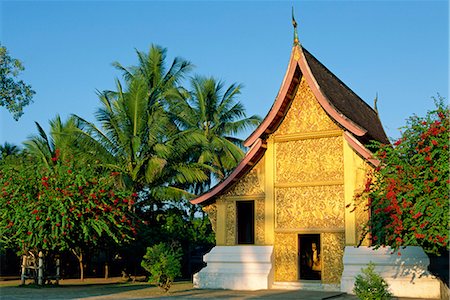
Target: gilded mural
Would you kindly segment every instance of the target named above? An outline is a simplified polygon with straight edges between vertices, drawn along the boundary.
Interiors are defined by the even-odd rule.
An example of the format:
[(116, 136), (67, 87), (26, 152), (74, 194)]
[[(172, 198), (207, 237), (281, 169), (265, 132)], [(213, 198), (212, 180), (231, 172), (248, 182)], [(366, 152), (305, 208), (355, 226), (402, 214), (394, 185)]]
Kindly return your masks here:
[(235, 245), (236, 243), (236, 205), (235, 201), (227, 201), (226, 210), (226, 239), (225, 244), (228, 245)]
[(342, 231), (342, 233), (322, 233), (322, 255), (323, 259), (322, 278), (322, 283), (339, 284), (343, 270), (343, 256), (345, 244), (345, 235)]
[(339, 128), (326, 113), (317, 101), (313, 93), (309, 87), (304, 77), (302, 77), (300, 84), (292, 104), (284, 120), (277, 130), (275, 134), (280, 135), (292, 133), (321, 131), (339, 129)]
[[(237, 235), (236, 229), (237, 224), (236, 201), (240, 201), (233, 198), (234, 199), (229, 199), (222, 197), (217, 200), (217, 202), (226, 202), (226, 226), (225, 230), (226, 234), (226, 238), (225, 245), (236, 245)], [(253, 199), (255, 202), (255, 245), (264, 245), (265, 241), (264, 212), (264, 199)], [(216, 226), (216, 207), (207, 206), (208, 214), (209, 219), (213, 225), (213, 229), (216, 233), (215, 224)], [(245, 200), (249, 200), (247, 197)]]
[(275, 236), (274, 250), (275, 270), (275, 281), (298, 281), (298, 257), (297, 253), (298, 241), (298, 235), (295, 233), (276, 233)]
[(209, 220), (210, 220), (213, 231), (217, 234), (216, 228), (217, 222), (217, 207), (216, 203), (213, 203), (202, 207), (202, 209), (208, 216)]
[(317, 186), (307, 187), (285, 188), (277, 188), (275, 193), (276, 197), (276, 228), (344, 228), (344, 189), (343, 185), (335, 185), (333, 186)]
[(264, 199), (259, 199), (255, 201), (255, 244), (258, 245), (264, 245), (265, 243), (265, 223), (264, 225), (265, 219), (265, 214)]
[(343, 168), (344, 164), (343, 153), (343, 138), (341, 136), (335, 137), (303, 140), (275, 143), (276, 169), (276, 183), (306, 182), (321, 181), (327, 180), (328, 181), (343, 180)]
[(264, 186), (263, 170), (264, 166), (263, 160), (262, 160), (256, 164), (250, 172), (243, 177), (224, 195), (225, 197), (229, 196), (250, 195), (257, 195), (265, 192), (263, 188)]

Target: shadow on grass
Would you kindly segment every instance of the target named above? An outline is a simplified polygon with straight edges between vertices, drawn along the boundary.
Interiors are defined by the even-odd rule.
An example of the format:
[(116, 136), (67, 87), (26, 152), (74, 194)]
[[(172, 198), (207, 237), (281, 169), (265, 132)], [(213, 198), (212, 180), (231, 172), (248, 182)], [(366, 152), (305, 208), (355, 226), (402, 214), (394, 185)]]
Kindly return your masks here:
[[(155, 286), (148, 283), (97, 283), (77, 284), (67, 284), (53, 285), (39, 286), (32, 284), (0, 287), (0, 298), (3, 300), (30, 299), (34, 298), (47, 299), (80, 299), (93, 297), (104, 296), (105, 299), (116, 294), (115, 299), (121, 299), (120, 294), (127, 293), (132, 293), (140, 290), (149, 289), (154, 290), (156, 296), (158, 291)], [(124, 300), (126, 297), (124, 294)]]

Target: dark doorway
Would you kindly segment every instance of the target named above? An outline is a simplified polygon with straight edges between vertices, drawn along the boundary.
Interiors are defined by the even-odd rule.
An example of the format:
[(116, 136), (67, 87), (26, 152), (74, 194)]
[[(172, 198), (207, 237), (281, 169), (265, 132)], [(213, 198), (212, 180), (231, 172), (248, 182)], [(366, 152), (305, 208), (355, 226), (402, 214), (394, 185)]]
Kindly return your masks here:
[(298, 235), (299, 263), (299, 280), (321, 280), (322, 260), (321, 253), (320, 234), (302, 234)]
[(254, 244), (254, 205), (254, 201), (236, 201), (237, 213), (237, 240), (238, 244)]

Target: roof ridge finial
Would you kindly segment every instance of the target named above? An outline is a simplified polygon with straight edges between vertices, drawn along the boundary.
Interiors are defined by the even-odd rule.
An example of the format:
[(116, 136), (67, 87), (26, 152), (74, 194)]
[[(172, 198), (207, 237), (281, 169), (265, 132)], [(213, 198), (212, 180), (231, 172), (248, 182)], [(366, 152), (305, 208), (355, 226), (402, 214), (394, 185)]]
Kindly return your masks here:
[(300, 46), (300, 44), (298, 36), (297, 27), (297, 23), (294, 16), (294, 8), (292, 5), (292, 22), (294, 29), (294, 46)]
[(376, 92), (376, 95), (374, 99), (374, 110), (378, 116), (378, 114), (379, 114), (377, 105), (378, 99), (378, 92)]

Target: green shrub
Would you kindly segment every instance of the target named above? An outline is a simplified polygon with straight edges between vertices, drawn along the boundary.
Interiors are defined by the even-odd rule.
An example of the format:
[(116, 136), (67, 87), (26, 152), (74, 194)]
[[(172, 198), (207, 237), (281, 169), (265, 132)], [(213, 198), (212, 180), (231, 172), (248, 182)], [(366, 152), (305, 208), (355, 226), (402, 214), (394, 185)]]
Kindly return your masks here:
[(174, 247), (170, 247), (163, 243), (160, 243), (147, 248), (146, 252), (140, 265), (149, 273), (149, 282), (156, 284), (167, 292), (170, 288), (176, 276), (181, 276), (181, 250)]
[(355, 283), (353, 291), (359, 299), (366, 300), (384, 300), (391, 299), (392, 295), (388, 289), (388, 285), (384, 279), (378, 274), (374, 270), (375, 266), (373, 262), (370, 262), (367, 268), (361, 269), (362, 274), (357, 275), (355, 279)]

